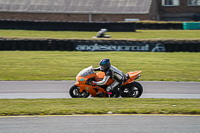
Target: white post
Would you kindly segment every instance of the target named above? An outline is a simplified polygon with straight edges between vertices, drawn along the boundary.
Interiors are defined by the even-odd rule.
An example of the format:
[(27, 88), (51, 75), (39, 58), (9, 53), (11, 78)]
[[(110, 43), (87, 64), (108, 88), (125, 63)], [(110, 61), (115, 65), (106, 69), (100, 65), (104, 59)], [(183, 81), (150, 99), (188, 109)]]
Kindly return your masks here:
[(89, 13), (89, 22), (92, 22), (92, 13)]
[(158, 13), (157, 17), (157, 21), (160, 21), (160, 15)]

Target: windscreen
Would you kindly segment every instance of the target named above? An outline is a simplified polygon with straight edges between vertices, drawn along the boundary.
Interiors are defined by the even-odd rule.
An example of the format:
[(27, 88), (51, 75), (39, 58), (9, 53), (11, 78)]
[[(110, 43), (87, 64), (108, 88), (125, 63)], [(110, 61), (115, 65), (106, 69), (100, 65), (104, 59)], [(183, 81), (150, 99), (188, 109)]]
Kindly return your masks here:
[(79, 72), (80, 73), (76, 76), (80, 76), (84, 77), (88, 75), (95, 73), (94, 72), (92, 68), (92, 66), (91, 66), (87, 68), (86, 68)]

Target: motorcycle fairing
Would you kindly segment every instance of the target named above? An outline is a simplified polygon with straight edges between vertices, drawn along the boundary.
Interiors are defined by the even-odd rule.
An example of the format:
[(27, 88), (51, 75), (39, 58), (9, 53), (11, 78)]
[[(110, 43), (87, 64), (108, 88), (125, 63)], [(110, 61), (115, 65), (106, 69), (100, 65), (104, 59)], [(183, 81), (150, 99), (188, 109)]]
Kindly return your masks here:
[(135, 71), (133, 72), (128, 72), (127, 75), (128, 73), (128, 78), (126, 82), (125, 81), (123, 85), (125, 85), (132, 82), (136, 79), (137, 79), (140, 74), (142, 71)]
[(103, 88), (99, 87), (97, 87), (85, 84), (86, 83), (78, 83), (78, 82), (74, 85), (79, 86), (80, 90), (78, 91), (83, 92), (85, 90), (89, 92), (90, 93), (92, 97), (96, 97), (96, 93), (102, 93), (103, 92), (104, 93), (104, 97), (106, 97), (106, 93), (107, 93)]
[(78, 91), (83, 92), (85, 90), (89, 92), (92, 95), (90, 96), (96, 97), (96, 93), (101, 93), (102, 91), (105, 95), (106, 98), (106, 92), (103, 88), (99, 87), (95, 89), (95, 87), (90, 85), (86, 84), (86, 81), (91, 78), (93, 78), (97, 79), (98, 82), (98, 76), (93, 71), (91, 68), (93, 67), (91, 66), (89, 67), (84, 69), (80, 72), (79, 73), (76, 78), (77, 82), (74, 84), (80, 88), (80, 90)]

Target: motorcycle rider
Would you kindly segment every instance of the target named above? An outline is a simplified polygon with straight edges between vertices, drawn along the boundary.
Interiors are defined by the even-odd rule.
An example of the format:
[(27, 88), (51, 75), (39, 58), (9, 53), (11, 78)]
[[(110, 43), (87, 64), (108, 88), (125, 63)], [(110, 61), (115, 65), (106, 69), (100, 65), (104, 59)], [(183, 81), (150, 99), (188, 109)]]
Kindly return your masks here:
[(105, 32), (109, 31), (106, 29), (102, 29), (99, 31), (98, 32), (96, 37), (99, 38), (110, 38), (110, 35), (105, 35)]
[[(123, 85), (125, 78), (124, 73), (115, 67), (110, 64), (110, 60), (108, 59), (103, 59), (99, 62), (99, 66), (98, 68), (94, 68), (94, 71), (100, 71), (105, 72), (105, 76), (102, 81), (97, 82), (95, 81), (91, 81), (91, 85), (95, 86), (96, 85), (102, 85), (106, 84), (109, 79), (110, 78), (114, 80), (114, 82), (106, 88), (106, 90), (108, 93), (109, 94), (115, 93), (117, 98), (118, 97), (120, 96), (120, 91), (117, 89), (119, 88)], [(97, 93), (97, 96), (102, 97), (105, 95), (102, 93)]]

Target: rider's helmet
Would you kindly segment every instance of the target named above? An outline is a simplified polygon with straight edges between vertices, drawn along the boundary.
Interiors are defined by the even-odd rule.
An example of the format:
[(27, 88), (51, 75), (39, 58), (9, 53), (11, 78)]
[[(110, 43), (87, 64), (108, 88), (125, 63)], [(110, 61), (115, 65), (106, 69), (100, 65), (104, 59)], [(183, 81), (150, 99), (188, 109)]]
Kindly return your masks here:
[(108, 59), (102, 59), (99, 63), (100, 70), (103, 71), (107, 71), (110, 67), (110, 60)]
[(106, 32), (107, 32), (107, 29), (101, 29), (101, 31)]

